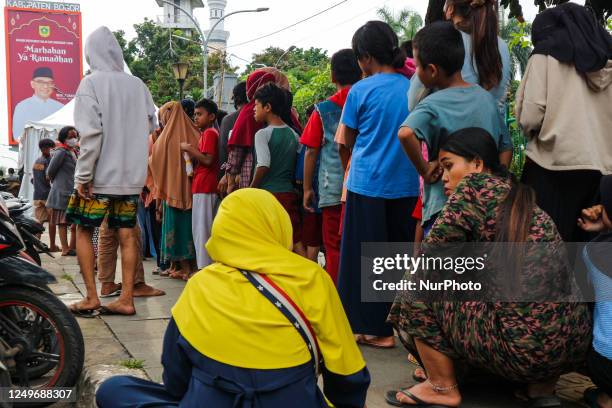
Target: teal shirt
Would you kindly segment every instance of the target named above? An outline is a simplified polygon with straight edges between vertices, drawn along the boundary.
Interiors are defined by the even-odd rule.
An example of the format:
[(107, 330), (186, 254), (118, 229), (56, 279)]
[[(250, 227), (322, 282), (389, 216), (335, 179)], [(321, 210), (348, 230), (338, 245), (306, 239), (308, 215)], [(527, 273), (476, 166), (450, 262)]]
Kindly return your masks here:
[[(437, 160), (440, 146), (447, 136), (458, 130), (470, 127), (478, 127), (487, 130), (492, 136), (498, 146), (500, 152), (512, 149), (512, 143), (508, 133), (503, 131), (503, 123), (497, 109), (497, 103), (490, 93), (476, 84), (465, 88), (449, 88), (438, 91), (430, 95), (420, 102), (408, 116), (401, 126), (413, 129), (418, 138), (424, 142), (427, 146), (430, 161)], [(443, 209), (447, 200), (443, 188), (443, 184), (441, 180), (434, 184), (425, 183), (423, 201), (423, 224)]]
[(298, 136), (290, 127), (286, 126), (269, 126), (258, 131), (255, 136), (255, 152), (257, 160), (257, 167), (268, 167), (269, 170), (263, 179), (259, 188), (266, 190), (273, 193), (294, 192), (294, 187), (295, 173), (297, 154), (299, 144), (298, 140)]

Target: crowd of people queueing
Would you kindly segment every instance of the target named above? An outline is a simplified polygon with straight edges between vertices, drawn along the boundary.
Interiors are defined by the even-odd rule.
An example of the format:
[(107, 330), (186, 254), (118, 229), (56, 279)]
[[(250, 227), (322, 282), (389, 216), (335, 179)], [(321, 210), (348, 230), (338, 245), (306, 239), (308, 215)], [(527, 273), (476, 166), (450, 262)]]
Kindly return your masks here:
[[(76, 96), (75, 123), (81, 139), (75, 179), (76, 191), (69, 199), (65, 216), (78, 227), (77, 252), (88, 291), (86, 299), (71, 306), (74, 312), (100, 309), (94, 281), (93, 230), (104, 221), (117, 232), (122, 253), (123, 281), (119, 300), (106, 306), (107, 311), (133, 315), (137, 206), (144, 185), (150, 224), (161, 223), (160, 254), (175, 263), (175, 272), (190, 278), (173, 309), (163, 346), (163, 385), (131, 377), (115, 377), (105, 382), (96, 394), (99, 407), (170, 406), (275, 407), (364, 407), (371, 376), (357, 346), (395, 347), (394, 331), (421, 367), (413, 375), (420, 382), (411, 388), (387, 392), (386, 400), (391, 406), (459, 407), (462, 400), (459, 372), (468, 367), (518, 384), (517, 395), (534, 407), (562, 406), (554, 391), (559, 375), (584, 368), (597, 386), (584, 395), (591, 407), (612, 407), (612, 302), (596, 302), (593, 312), (585, 303), (415, 302), (399, 292), (394, 303), (362, 303), (360, 254), (362, 242), (570, 242), (600, 232), (593, 242), (609, 244), (612, 227), (612, 145), (607, 136), (612, 124), (612, 39), (585, 7), (570, 2), (540, 13), (533, 24), (534, 51), (517, 94), (517, 119), (528, 138), (527, 161), (521, 182), (509, 172), (513, 146), (503, 117), (510, 71), (507, 45), (497, 37), (496, 3), (490, 0), (446, 0), (446, 22), (435, 22), (420, 29), (412, 43), (413, 56), (408, 59), (393, 30), (384, 22), (370, 21), (355, 32), (351, 48), (334, 53), (330, 64), (337, 93), (315, 106), (303, 130), (294, 108), (287, 76), (272, 68), (257, 69), (235, 93), (243, 105), (216, 128), (217, 106), (209, 100), (198, 101), (192, 118), (179, 102), (169, 102), (156, 114), (150, 94), (141, 81), (124, 73), (120, 48), (109, 30), (101, 27), (88, 38), (86, 49), (93, 73), (83, 79)], [(590, 243), (582, 254), (601, 300), (612, 292), (612, 273), (609, 254)], [(562, 272), (557, 262), (522, 267), (521, 280), (527, 284), (539, 279), (552, 282)], [(319, 232), (326, 256), (325, 269), (309, 258), (310, 233)], [(324, 388), (316, 386), (321, 373)]]

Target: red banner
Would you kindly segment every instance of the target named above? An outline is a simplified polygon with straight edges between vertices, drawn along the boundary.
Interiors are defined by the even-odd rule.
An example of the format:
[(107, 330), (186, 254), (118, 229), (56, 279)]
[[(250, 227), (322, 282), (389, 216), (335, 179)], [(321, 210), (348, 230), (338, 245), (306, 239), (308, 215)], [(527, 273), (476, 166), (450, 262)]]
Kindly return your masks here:
[(5, 7), (5, 27), (9, 126), (8, 131), (10, 144), (17, 144), (27, 121), (39, 121), (58, 111), (73, 98), (82, 76), (82, 41), (80, 12), (72, 12), (62, 11), (58, 12)]

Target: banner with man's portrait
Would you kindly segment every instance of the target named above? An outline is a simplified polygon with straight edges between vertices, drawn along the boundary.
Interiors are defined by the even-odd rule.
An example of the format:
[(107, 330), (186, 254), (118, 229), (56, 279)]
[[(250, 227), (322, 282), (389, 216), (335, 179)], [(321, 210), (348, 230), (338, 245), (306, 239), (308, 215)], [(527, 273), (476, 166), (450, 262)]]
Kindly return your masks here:
[(8, 128), (9, 144), (17, 144), (28, 121), (40, 121), (58, 111), (74, 97), (82, 75), (82, 47), (81, 16), (79, 11), (68, 11), (64, 9), (33, 9), (18, 7), (5, 7), (5, 29), (7, 65), (8, 110), (9, 124)]

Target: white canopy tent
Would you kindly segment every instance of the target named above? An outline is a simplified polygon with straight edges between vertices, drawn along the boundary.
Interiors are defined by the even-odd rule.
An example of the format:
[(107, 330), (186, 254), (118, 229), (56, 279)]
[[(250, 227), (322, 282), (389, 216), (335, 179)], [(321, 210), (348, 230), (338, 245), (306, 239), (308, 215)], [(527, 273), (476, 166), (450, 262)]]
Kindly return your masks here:
[[(74, 116), (75, 102), (73, 98), (71, 101), (58, 111), (43, 120), (27, 122), (25, 126), (24, 131), (19, 143), (19, 157), (18, 168), (24, 168), (24, 175), (19, 194), (20, 197), (26, 198), (31, 201), (33, 200), (33, 186), (30, 181), (33, 175), (32, 168), (37, 158), (40, 157), (40, 151), (38, 145), (41, 140), (47, 138), (56, 140), (59, 132), (64, 126), (74, 126)], [(124, 72), (131, 75), (131, 71), (124, 61)]]
[(64, 126), (74, 126), (74, 98), (61, 109), (50, 116), (40, 121), (26, 123), (24, 131), (19, 143), (19, 168), (23, 167), (24, 171), (23, 181), (20, 188), (19, 196), (32, 201), (33, 197), (33, 186), (30, 181), (33, 175), (32, 170), (35, 161), (41, 154), (38, 146), (41, 139), (47, 138), (56, 140), (59, 132)]

